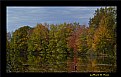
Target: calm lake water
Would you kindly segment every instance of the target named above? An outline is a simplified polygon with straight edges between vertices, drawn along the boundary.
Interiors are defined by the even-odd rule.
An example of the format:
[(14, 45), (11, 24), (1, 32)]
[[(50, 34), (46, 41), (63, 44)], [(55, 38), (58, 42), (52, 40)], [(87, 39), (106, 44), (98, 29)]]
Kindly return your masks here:
[(26, 72), (83, 72), (81, 73), (86, 72), (116, 72), (116, 57), (102, 56), (95, 56), (79, 55), (81, 56), (77, 55), (68, 55), (67, 57), (67, 54), (60, 54), (56, 55), (58, 54), (54, 55), (56, 54), (49, 55), (51, 54), (47, 54), (40, 63), (39, 65), (23, 65), (23, 67), (24, 67)]

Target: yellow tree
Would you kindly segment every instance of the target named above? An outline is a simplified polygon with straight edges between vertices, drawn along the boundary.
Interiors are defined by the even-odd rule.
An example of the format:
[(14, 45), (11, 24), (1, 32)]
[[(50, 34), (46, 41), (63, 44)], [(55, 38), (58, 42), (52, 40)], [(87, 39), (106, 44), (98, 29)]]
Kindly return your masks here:
[(94, 40), (92, 44), (92, 48), (95, 49), (93, 50), (102, 54), (115, 55), (115, 51), (114, 50), (116, 43), (115, 35), (116, 37), (115, 33), (116, 34), (114, 26), (116, 25), (112, 14), (112, 17), (109, 12), (111, 11), (106, 10), (108, 11), (106, 16), (102, 16), (104, 17), (102, 18), (100, 24), (99, 22), (99, 27), (98, 28), (95, 32), (94, 36)]

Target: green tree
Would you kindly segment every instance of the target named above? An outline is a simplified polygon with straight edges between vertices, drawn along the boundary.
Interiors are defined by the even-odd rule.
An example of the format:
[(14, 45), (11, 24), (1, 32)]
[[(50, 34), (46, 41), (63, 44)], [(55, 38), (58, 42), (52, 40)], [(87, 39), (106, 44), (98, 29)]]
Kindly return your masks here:
[(11, 71), (11, 66), (10, 53), (10, 40), (9, 42), (10, 38), (8, 37), (8, 33), (7, 32), (6, 44), (6, 54), (7, 62), (7, 66), (6, 71), (9, 72)]
[(105, 14), (105, 9), (104, 8), (100, 8), (100, 9), (95, 10), (94, 17), (92, 18), (90, 18), (89, 23), (89, 27), (87, 39), (88, 43), (87, 41), (89, 52), (93, 50), (92, 48), (92, 44), (94, 39), (94, 35), (96, 30), (99, 26), (99, 24), (102, 18)]
[(95, 49), (93, 50), (103, 54), (114, 55), (116, 55), (115, 47), (116, 45), (116, 22), (115, 18), (116, 20), (115, 16), (116, 16), (115, 8), (111, 7), (103, 9), (105, 10), (105, 14), (102, 18), (99, 24), (99, 26), (97, 30), (95, 32), (94, 36), (94, 40), (92, 44), (92, 48)]
[(76, 41), (76, 45), (77, 45), (78, 52), (84, 53), (84, 54), (88, 51), (87, 38), (87, 32), (88, 30), (86, 26), (84, 24), (81, 28), (80, 26), (80, 30), (79, 28), (77, 32), (78, 36), (78, 37)]
[[(48, 32), (49, 32), (48, 28), (47, 28), (41, 24), (37, 24), (37, 26), (28, 32), (30, 32), (30, 33), (28, 41), (28, 50), (29, 52), (28, 56), (29, 60), (28, 58), (28, 63), (32, 65), (37, 65), (35, 66), (39, 65), (43, 65), (41, 64), (46, 63), (47, 58), (46, 58), (48, 46), (49, 41), (47, 40), (49, 39), (48, 36)], [(37, 70), (39, 67), (36, 67)]]
[(27, 45), (28, 36), (27, 38), (28, 32), (27, 34), (28, 30), (32, 29), (28, 26), (25, 26), (20, 28), (19, 29), (14, 32), (13, 32), (10, 44), (10, 57), (12, 69), (12, 71), (23, 71), (24, 68), (23, 68), (22, 64), (27, 62), (27, 58), (28, 52), (27, 53), (28, 43)]

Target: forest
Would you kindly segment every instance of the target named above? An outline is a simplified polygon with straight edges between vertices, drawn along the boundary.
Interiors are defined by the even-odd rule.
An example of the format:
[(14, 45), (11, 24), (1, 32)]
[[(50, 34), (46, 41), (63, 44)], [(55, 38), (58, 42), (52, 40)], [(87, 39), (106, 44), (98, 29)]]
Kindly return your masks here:
[(89, 19), (89, 26), (84, 25), (80, 25), (80, 24), (76, 22), (72, 23), (54, 24), (50, 24), (46, 23), (43, 24), (39, 23), (34, 27), (26, 26), (21, 27), (13, 32), (12, 33), (10, 32), (6, 33), (6, 71), (9, 72), (86, 72), (84, 71), (91, 72), (116, 72), (116, 45), (117, 47), (116, 40), (116, 29), (117, 23), (116, 19), (117, 15), (116, 11), (116, 7), (106, 7), (104, 8), (96, 9), (93, 17)]

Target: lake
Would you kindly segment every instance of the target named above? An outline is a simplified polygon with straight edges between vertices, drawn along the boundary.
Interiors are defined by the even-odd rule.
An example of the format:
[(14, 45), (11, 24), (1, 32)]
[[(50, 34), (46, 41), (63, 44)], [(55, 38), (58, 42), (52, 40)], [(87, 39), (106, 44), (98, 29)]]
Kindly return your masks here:
[(105, 56), (96, 56), (92, 55), (94, 56), (86, 55), (73, 55), (69, 54), (71, 55), (63, 54), (46, 54), (46, 56), (45, 56), (41, 59), (39, 64), (38, 65), (28, 64), (23, 64), (24, 72), (81, 72), (79, 73), (88, 72), (116, 72), (116, 57), (114, 56), (115, 57)]

